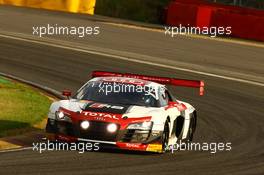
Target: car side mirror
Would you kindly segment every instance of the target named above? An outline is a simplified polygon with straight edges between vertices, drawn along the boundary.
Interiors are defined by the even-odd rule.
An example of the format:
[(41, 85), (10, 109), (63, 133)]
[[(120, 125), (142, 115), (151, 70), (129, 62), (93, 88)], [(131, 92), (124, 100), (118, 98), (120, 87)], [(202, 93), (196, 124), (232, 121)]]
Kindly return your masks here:
[(62, 95), (68, 98), (69, 100), (69, 96), (70, 98), (72, 94), (70, 90), (63, 90), (62, 93)]

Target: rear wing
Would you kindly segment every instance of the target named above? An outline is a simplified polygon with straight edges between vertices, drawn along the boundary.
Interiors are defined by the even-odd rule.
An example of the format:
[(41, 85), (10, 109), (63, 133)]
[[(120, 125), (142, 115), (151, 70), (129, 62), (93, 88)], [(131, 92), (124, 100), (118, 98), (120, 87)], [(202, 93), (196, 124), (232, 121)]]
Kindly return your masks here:
[(179, 79), (163, 77), (153, 76), (142, 75), (138, 74), (124, 73), (108, 72), (104, 71), (93, 71), (92, 73), (92, 77), (123, 77), (140, 79), (150, 81), (156, 82), (162, 84), (187, 87), (199, 88), (199, 93), (201, 96), (204, 95), (204, 81), (195, 80), (191, 80)]

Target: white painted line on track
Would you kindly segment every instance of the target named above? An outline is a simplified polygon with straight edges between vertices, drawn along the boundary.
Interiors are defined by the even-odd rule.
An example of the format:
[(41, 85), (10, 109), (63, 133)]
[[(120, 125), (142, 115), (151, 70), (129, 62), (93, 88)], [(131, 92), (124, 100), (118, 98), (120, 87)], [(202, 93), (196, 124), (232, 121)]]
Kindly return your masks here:
[(33, 149), (33, 147), (22, 147), (22, 148), (8, 149), (4, 150), (0, 150), (0, 153), (4, 153), (15, 152), (23, 151)]
[[(229, 43), (234, 44), (238, 44), (246, 46), (250, 46), (255, 47), (264, 48), (264, 44), (259, 41), (249, 41), (237, 38), (233, 38), (215, 37), (210, 37), (205, 35), (187, 34), (181, 34), (181, 36), (198, 39), (209, 40), (213, 41)], [(141, 26), (139, 26), (131, 24), (124, 24), (120, 23), (106, 22), (103, 21), (99, 23), (101, 23), (105, 24), (119, 27), (128, 28), (139, 30), (155, 32), (161, 33), (165, 33), (165, 29), (164, 28), (165, 26), (158, 28), (153, 28)]]
[(17, 81), (21, 82), (25, 84), (27, 84), (34, 87), (41, 89), (44, 91), (48, 92), (48, 93), (53, 95), (57, 97), (58, 98), (63, 98), (63, 97), (60, 92), (56, 90), (43, 85), (41, 85), (37, 83), (27, 80), (21, 78), (13, 75), (8, 74), (1, 72), (0, 71), (0, 76), (3, 76)]
[(158, 63), (154, 63), (149, 61), (134, 59), (136, 58), (130, 58), (122, 56), (120, 56), (112, 54), (98, 52), (72, 46), (66, 46), (58, 44), (49, 43), (42, 41), (38, 41), (15, 36), (11, 36), (2, 34), (0, 34), (0, 37), (17, 40), (27, 42), (43, 45), (48, 46), (64, 49), (80, 52), (86, 53), (103, 56), (117, 59), (131, 62), (138, 63), (165, 68), (175, 70), (187, 72), (197, 74), (213, 77), (229, 80), (252, 85), (260, 86), (264, 87), (264, 83), (257, 82), (243, 79), (232, 77), (221, 75), (219, 75), (212, 73), (200, 71), (184, 68), (167, 65), (162, 64)]

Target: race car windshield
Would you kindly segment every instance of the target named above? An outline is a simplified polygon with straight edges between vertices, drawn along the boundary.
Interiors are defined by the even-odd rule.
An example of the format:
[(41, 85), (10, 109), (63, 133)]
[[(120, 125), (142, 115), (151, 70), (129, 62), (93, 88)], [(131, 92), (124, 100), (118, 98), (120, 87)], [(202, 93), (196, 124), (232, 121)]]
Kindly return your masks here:
[(143, 106), (154, 107), (158, 107), (158, 101), (156, 97), (156, 91), (150, 87), (146, 86), (141, 86), (132, 84), (128, 84), (112, 82), (90, 82), (85, 86), (79, 90), (75, 96), (76, 99), (82, 100), (86, 100), (104, 103), (122, 104), (131, 105)]

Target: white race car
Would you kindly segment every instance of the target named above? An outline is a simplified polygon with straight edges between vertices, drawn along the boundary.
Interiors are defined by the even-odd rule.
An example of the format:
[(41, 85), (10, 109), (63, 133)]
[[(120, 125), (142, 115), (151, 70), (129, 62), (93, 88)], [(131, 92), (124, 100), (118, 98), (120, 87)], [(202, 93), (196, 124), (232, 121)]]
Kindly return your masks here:
[(165, 86), (166, 85), (182, 86), (200, 88), (200, 95), (203, 95), (204, 89), (204, 81), (176, 79), (170, 78), (149, 76), (124, 73), (126, 74), (100, 71), (94, 71), (92, 74), (93, 78), (86, 83), (79, 89), (75, 95), (71, 97), (71, 91), (63, 91), (63, 95), (69, 99), (58, 101), (53, 103), (50, 108), (46, 130), (49, 139), (70, 142), (92, 142), (115, 147), (116, 148), (131, 150), (158, 152), (165, 152), (169, 145), (173, 145), (180, 141), (188, 142), (192, 140), (196, 128), (197, 118), (197, 113), (194, 107), (187, 103), (175, 99)]

